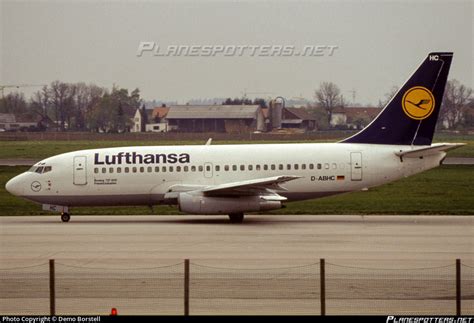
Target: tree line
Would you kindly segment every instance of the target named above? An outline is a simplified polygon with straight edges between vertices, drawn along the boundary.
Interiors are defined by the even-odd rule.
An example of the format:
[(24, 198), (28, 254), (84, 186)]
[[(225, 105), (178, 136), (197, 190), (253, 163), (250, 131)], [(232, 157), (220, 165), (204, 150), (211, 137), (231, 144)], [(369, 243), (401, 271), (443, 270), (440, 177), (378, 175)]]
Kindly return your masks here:
[[(59, 131), (71, 130), (75, 131), (120, 132), (129, 131), (132, 125), (131, 117), (140, 106), (145, 110), (138, 87), (130, 92), (126, 89), (113, 86), (111, 90), (94, 84), (76, 83), (69, 83), (54, 81), (50, 85), (44, 86), (27, 100), (22, 92), (12, 92), (0, 98), (0, 113), (12, 113), (16, 115), (26, 115), (36, 119), (40, 118), (39, 128), (55, 128)], [(463, 129), (472, 129), (474, 125), (474, 99), (472, 89), (453, 79), (447, 82), (438, 124), (445, 128), (458, 130)], [(318, 129), (330, 129), (333, 111), (338, 108), (344, 109), (348, 104), (337, 85), (331, 82), (322, 82), (314, 92), (314, 101), (309, 103), (306, 109), (316, 120)], [(228, 98), (221, 104), (232, 105), (252, 104), (267, 108), (269, 103), (261, 97), (253, 100), (245, 98)], [(398, 87), (392, 87), (378, 103), (378, 107), (383, 107), (398, 91)], [(368, 124), (371, 120), (354, 120), (357, 125), (362, 127)]]
[(111, 90), (93, 84), (77, 83), (68, 83), (55, 81), (33, 94), (28, 101), (22, 92), (12, 92), (1, 98), (0, 113), (12, 113), (16, 115), (25, 115), (35, 119), (40, 118), (40, 123), (44, 128), (49, 121), (49, 126), (59, 131), (72, 130), (77, 131), (122, 132), (127, 131), (131, 126), (131, 121), (129, 115), (133, 115), (142, 102), (139, 89), (135, 89), (129, 93), (128, 89), (113, 86)]
[[(474, 98), (472, 89), (460, 83), (458, 80), (453, 79), (447, 81), (442, 104), (438, 121), (438, 127), (456, 130), (471, 129), (474, 127)], [(338, 108), (345, 108), (347, 103), (338, 86), (331, 82), (322, 82), (319, 87), (314, 93), (315, 104), (314, 109), (310, 109), (313, 115), (317, 115), (319, 129), (330, 127), (333, 111)], [(392, 98), (398, 91), (398, 87), (392, 87), (378, 103), (378, 108), (383, 108)], [(361, 127), (366, 125), (372, 120), (355, 120), (356, 123), (361, 123)], [(326, 115), (326, 120), (323, 119)]]

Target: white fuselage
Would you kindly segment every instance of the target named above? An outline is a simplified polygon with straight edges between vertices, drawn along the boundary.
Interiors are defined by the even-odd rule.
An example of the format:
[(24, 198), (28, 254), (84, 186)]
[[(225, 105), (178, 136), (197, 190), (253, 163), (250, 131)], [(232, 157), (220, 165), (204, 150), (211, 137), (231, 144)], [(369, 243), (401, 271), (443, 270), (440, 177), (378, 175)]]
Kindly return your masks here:
[(200, 146), (152, 146), (97, 149), (77, 151), (54, 156), (39, 162), (35, 166), (51, 167), (47, 172), (39, 173), (32, 171), (26, 172), (12, 179), (7, 185), (7, 189), (14, 194), (41, 203), (68, 206), (133, 205), (151, 205), (163, 203), (165, 194), (171, 186), (179, 184), (207, 186), (285, 175), (302, 177), (288, 182), (282, 185), (286, 190), (278, 193), (291, 201), (309, 199), (363, 189), (379, 185), (427, 170), (438, 166), (447, 153), (441, 152), (422, 158), (410, 158), (402, 159), (395, 155), (396, 152), (410, 150), (411, 146), (332, 143), (309, 143), (303, 144), (204, 145)]

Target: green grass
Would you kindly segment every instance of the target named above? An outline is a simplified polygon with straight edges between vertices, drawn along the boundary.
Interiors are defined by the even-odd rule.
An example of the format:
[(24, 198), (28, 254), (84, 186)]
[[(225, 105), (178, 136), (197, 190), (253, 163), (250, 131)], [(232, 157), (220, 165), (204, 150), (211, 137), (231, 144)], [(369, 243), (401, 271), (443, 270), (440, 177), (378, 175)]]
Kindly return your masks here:
[[(1, 147), (0, 152), (0, 159), (17, 158), (21, 158), (39, 160), (55, 155), (76, 150), (126, 146), (166, 145), (201, 145), (205, 143), (201, 140), (181, 141), (166, 140), (168, 141), (74, 141), (4, 141), (0, 143)], [(463, 142), (468, 144), (468, 145), (449, 152), (447, 156), (454, 157), (474, 157), (474, 136), (469, 136), (465, 137), (439, 137), (435, 138), (434, 142)], [(213, 144), (237, 144), (250, 143), (254, 144), (261, 143), (270, 143), (269, 141), (214, 141)], [(287, 142), (302, 142), (300, 141), (284, 141)], [(273, 143), (283, 142), (281, 141), (274, 141)], [(316, 142), (314, 141), (303, 141), (306, 142)]]
[[(366, 192), (355, 192), (337, 196), (288, 204), (287, 208), (272, 212), (276, 214), (451, 214), (459, 215), (474, 214), (474, 166), (449, 166), (445, 165), (418, 175), (372, 189)], [(53, 214), (41, 210), (41, 206), (11, 195), (4, 189), (6, 181), (27, 169), (27, 167), (0, 167), (0, 215), (30, 215)], [(117, 215), (128, 214), (180, 214), (175, 207), (159, 206), (154, 208), (153, 213), (148, 207), (82, 208), (74, 208), (70, 211), (73, 215), (86, 214), (98, 215), (103, 214)]]

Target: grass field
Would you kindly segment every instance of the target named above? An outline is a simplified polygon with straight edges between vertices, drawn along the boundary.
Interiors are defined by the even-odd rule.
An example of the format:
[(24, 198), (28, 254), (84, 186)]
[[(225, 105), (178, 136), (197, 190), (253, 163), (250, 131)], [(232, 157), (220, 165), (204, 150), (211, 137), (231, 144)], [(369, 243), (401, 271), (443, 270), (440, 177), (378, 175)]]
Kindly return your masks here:
[[(449, 166), (445, 165), (418, 175), (372, 189), (366, 192), (357, 192), (315, 200), (291, 203), (286, 208), (270, 213), (279, 214), (446, 214), (461, 215), (474, 214), (474, 166)], [(0, 215), (29, 215), (52, 214), (41, 210), (41, 206), (11, 195), (4, 188), (7, 180), (27, 169), (27, 167), (0, 167)], [(84, 208), (73, 208), (70, 213), (75, 215), (86, 214), (103, 215), (138, 214), (180, 214), (175, 207), (161, 206), (156, 206), (153, 211), (146, 207)]]
[[(135, 146), (158, 145), (201, 145), (205, 142), (201, 140), (183, 141), (176, 141), (170, 140), (153, 142), (155, 141), (70, 141), (47, 141), (5, 141), (1, 142), (0, 159), (15, 158), (20, 158), (40, 160), (44, 158), (63, 153), (77, 150), (112, 147)], [(447, 156), (454, 157), (474, 157), (474, 136), (467, 136), (463, 137), (453, 136), (443, 136), (435, 138), (434, 142), (462, 142), (468, 145), (449, 152)], [(252, 144), (263, 143), (270, 143), (269, 141), (214, 141), (213, 144), (239, 144), (248, 143)], [(272, 143), (283, 142), (283, 141), (274, 141)], [(287, 143), (294, 141), (284, 141)], [(314, 141), (305, 141), (308, 142), (316, 142)]]

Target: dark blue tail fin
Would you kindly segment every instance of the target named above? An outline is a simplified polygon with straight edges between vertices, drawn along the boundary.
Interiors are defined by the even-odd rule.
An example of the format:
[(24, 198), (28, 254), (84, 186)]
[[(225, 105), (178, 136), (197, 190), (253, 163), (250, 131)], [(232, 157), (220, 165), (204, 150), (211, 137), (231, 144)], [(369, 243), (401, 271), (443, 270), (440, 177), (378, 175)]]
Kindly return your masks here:
[(396, 94), (377, 117), (366, 127), (358, 133), (342, 141), (346, 143), (356, 143), (400, 145), (430, 145), (432, 140), (440, 109), (446, 82), (452, 59), (454, 53), (430, 53), (421, 65)]

